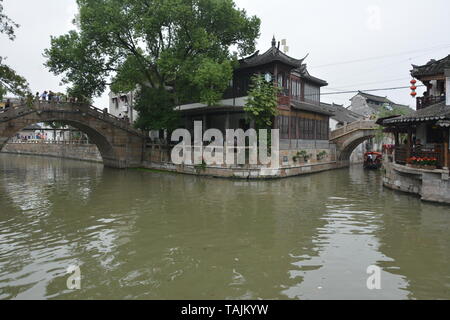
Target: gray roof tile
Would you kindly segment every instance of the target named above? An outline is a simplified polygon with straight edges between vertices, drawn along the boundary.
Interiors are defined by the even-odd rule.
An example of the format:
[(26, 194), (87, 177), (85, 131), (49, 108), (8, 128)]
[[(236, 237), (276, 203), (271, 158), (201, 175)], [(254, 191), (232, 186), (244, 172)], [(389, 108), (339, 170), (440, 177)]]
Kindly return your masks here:
[(417, 111), (409, 115), (399, 117), (383, 121), (383, 125), (389, 125), (401, 123), (416, 122), (434, 121), (441, 120), (450, 120), (450, 106), (446, 106), (445, 101), (440, 103), (436, 104), (423, 109)]

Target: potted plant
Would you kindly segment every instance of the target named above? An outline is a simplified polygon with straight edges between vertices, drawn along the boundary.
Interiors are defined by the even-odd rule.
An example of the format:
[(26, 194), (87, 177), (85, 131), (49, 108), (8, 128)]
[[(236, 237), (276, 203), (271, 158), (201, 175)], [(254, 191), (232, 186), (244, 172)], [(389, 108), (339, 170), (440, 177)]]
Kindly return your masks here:
[(437, 168), (437, 164), (438, 164), (437, 158), (427, 157), (412, 157), (408, 159), (407, 160), (407, 165), (414, 168), (420, 168), (424, 169), (433, 170)]
[(327, 153), (326, 151), (323, 151), (317, 154), (317, 160), (320, 161), (326, 158), (328, 154)]
[(407, 166), (410, 167), (415, 168), (419, 168), (420, 166), (418, 160), (420, 158), (414, 157), (410, 157), (412, 158), (407, 159)]
[(425, 169), (433, 170), (437, 169), (437, 160), (438, 159), (429, 157), (431, 158), (425, 157), (427, 158), (423, 158), (423, 164), (422, 164)]
[(296, 163), (298, 160), (302, 160), (306, 163), (308, 162), (311, 156), (304, 150), (302, 150), (298, 152), (297, 153), (293, 158)]

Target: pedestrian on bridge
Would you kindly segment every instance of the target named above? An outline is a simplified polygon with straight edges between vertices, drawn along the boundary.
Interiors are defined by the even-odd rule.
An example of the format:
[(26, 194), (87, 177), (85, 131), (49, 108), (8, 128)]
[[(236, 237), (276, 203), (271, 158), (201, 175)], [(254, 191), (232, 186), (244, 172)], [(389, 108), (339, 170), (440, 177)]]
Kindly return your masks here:
[(10, 107), (11, 109), (12, 103), (11, 105), (10, 99), (7, 99), (5, 106), (5, 108), (3, 109), (8, 110)]
[(47, 91), (44, 91), (42, 95), (41, 96), (41, 101), (45, 102), (47, 99)]
[(54, 100), (55, 94), (50, 90), (49, 89), (48, 98), (48, 102), (50, 103)]

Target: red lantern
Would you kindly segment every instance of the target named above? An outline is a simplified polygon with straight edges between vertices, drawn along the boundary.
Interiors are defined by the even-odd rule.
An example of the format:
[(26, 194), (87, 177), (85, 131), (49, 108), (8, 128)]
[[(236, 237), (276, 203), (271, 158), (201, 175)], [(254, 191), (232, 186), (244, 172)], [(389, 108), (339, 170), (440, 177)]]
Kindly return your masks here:
[(411, 85), (410, 89), (412, 90), (411, 95), (413, 98), (417, 96), (416, 89), (417, 91), (417, 87), (416, 85), (417, 81), (414, 79), (410, 81)]

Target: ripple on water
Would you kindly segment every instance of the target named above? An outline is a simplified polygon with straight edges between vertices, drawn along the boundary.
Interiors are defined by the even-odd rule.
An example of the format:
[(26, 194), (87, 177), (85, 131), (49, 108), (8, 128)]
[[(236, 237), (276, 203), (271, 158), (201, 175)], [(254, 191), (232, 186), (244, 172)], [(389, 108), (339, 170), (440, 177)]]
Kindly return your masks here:
[[(97, 298), (128, 299), (320, 299), (354, 298), (358, 299), (449, 298), (450, 262), (450, 215), (445, 207), (419, 203), (417, 199), (381, 189), (379, 175), (357, 169), (341, 170), (286, 180), (249, 182), (199, 178), (187, 176), (108, 170), (96, 165), (42, 158), (0, 156), (0, 179), (0, 298), (75, 299)], [(383, 290), (378, 292), (367, 291), (367, 268), (370, 264), (382, 267)], [(67, 269), (71, 265), (80, 265), (82, 273), (82, 290), (76, 293), (66, 289)]]

